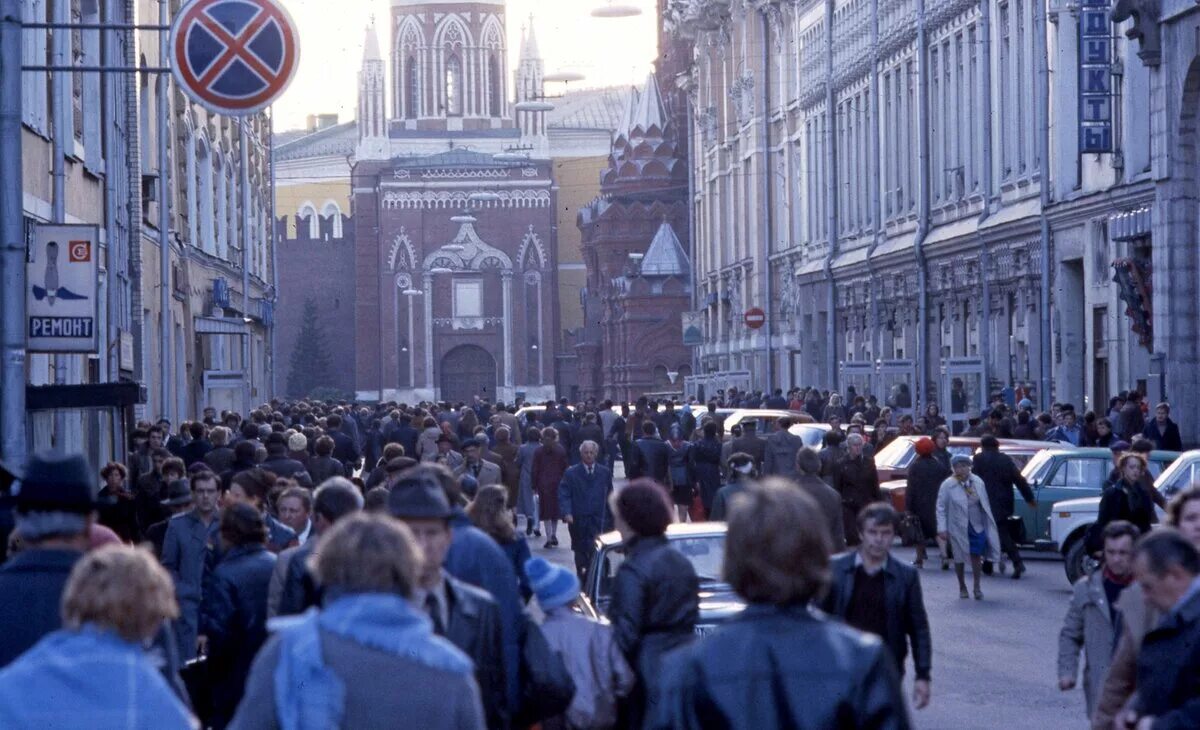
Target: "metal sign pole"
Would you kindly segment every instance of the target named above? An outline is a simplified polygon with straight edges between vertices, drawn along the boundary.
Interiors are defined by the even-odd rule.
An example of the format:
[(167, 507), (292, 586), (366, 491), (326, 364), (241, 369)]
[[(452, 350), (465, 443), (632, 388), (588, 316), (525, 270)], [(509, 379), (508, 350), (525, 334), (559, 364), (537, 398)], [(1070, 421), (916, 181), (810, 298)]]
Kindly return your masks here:
[(242, 338), (242, 355), (244, 412), (248, 413), (251, 407), (250, 372), (250, 345), (251, 325), (249, 280), (250, 248), (250, 195), (248, 165), (249, 156), (250, 126), (245, 116), (239, 118), (241, 135), (240, 146), (240, 180), (242, 188), (242, 250), (243, 280), (242, 315), (245, 332)]
[(24, 462), (27, 449), (25, 421), (26, 348), (25, 339), (26, 254), (23, 220), (22, 171), (22, 105), (21, 68), (23, 53), (21, 0), (0, 0), (0, 180), (7, 181), (0, 190), (0, 278), (5, 283), (0, 288), (0, 336), (3, 345), (0, 354), (0, 455), (14, 467)]
[[(171, 420), (174, 427), (172, 401), (172, 367), (174, 352), (172, 345), (171, 310), (171, 299), (172, 295), (168, 171), (168, 116), (170, 112), (169, 93), (169, 73), (158, 74), (156, 89), (158, 119), (157, 124), (158, 202), (158, 232), (160, 248), (160, 399), (160, 417)], [(169, 38), (167, 33), (159, 33), (160, 64), (169, 67)], [(166, 0), (159, 0), (159, 23), (165, 26), (169, 20), (169, 10)]]

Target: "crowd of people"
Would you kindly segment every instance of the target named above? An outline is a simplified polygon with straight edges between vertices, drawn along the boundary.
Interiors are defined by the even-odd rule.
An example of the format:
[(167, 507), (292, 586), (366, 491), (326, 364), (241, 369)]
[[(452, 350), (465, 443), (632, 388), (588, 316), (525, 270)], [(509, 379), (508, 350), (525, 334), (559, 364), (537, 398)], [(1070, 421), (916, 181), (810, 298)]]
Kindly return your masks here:
[[(94, 472), (82, 457), (39, 453), (18, 473), (14, 524), (0, 576), (0, 694), (0, 727), (43, 727), (124, 712), (130, 727), (389, 728), (399, 716), (422, 728), (909, 727), (899, 683), (909, 664), (914, 672), (912, 707), (922, 709), (931, 699), (932, 641), (919, 578), (931, 542), (955, 568), (962, 598), (983, 599), (980, 574), (1011, 559), (1015, 579), (1025, 570), (1007, 529), (1015, 492), (1034, 497), (996, 441), (1035, 421), (1041, 438), (1089, 442), (1111, 417), (1081, 427), (1065, 404), (1037, 416), (1021, 392), (969, 425), (983, 447), (974, 457), (949, 455), (950, 432), (933, 407), (917, 420), (865, 395), (808, 391), (720, 394), (709, 402), (490, 404), (359, 404), (278, 400), (247, 415), (206, 411), (200, 421), (137, 425), (127, 458)], [(1163, 727), (1194, 727), (1200, 666), (1182, 653), (1200, 626), (1199, 493), (1193, 489), (1170, 505), (1170, 527), (1140, 538), (1149, 526), (1128, 518), (1140, 508), (1144, 480), (1123, 468), (1096, 538), (1104, 567), (1078, 585), (1060, 644), (1060, 687), (1073, 687), (1080, 648), (1085, 649), (1088, 706), (1112, 725), (1158, 718)], [(667, 526), (687, 519), (727, 522), (724, 578), (749, 606), (710, 636), (696, 639), (699, 581), (688, 558), (668, 546)], [(599, 535), (614, 529), (625, 539), (625, 555), (612, 581), (607, 624), (578, 611)], [(905, 515), (883, 501), (873, 454), (899, 435), (918, 435)], [(1165, 446), (1144, 433), (1179, 436), (1162, 405), (1148, 424), (1122, 414), (1112, 434), (1141, 433), (1116, 450)], [(724, 408), (757, 406), (790, 410), (762, 437), (753, 418), (725, 432)], [(559, 522), (566, 525), (575, 570), (532, 556), (528, 540), (545, 536), (544, 551), (558, 548)], [(800, 419), (830, 424), (820, 451), (788, 429)], [(31, 703), (30, 698), (85, 684), (67, 703)], [(902, 534), (918, 546), (913, 565), (890, 554)], [(1171, 679), (1153, 668), (1163, 661), (1190, 668)], [(613, 478), (618, 459), (629, 483)]]

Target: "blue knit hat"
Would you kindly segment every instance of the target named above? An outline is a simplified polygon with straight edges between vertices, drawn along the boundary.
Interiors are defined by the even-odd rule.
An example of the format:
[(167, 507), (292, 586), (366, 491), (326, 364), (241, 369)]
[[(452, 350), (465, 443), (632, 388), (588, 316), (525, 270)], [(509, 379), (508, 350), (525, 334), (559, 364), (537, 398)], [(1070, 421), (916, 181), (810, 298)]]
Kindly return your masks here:
[(553, 564), (540, 557), (535, 557), (526, 561), (524, 568), (532, 589), (536, 596), (540, 607), (545, 611), (566, 605), (576, 599), (580, 592), (580, 584), (576, 575), (567, 569)]

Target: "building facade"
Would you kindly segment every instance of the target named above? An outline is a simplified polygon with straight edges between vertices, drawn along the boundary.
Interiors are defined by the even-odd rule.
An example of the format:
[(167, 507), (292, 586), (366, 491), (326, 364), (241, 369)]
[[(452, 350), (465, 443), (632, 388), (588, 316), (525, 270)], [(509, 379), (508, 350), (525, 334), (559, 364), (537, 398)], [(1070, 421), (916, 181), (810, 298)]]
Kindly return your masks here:
[[(687, 86), (695, 105), (693, 170), (696, 279), (706, 315), (706, 344), (698, 350), (703, 371), (750, 370), (756, 385), (810, 385), (871, 391), (903, 408), (938, 403), (960, 423), (1004, 386), (1025, 386), (1043, 407), (1055, 400), (1101, 410), (1117, 391), (1139, 386), (1160, 395), (1164, 369), (1175, 369), (1169, 396), (1193, 398), (1177, 368), (1177, 346), (1157, 328), (1148, 343), (1130, 329), (1125, 289), (1112, 281), (1119, 268), (1133, 265), (1144, 278), (1164, 268), (1155, 236), (1150, 70), (1135, 60), (1138, 46), (1124, 36), (1134, 21), (1119, 20), (1100, 33), (1099, 46), (1080, 46), (1080, 11), (1041, 0), (682, 0), (669, 6), (666, 20), (697, 43)], [(1095, 122), (1080, 83), (1098, 84), (1105, 92), (1102, 125), (1110, 135), (1106, 151), (1087, 151), (1086, 130)], [(1081, 75), (1086, 51), (1110, 55), (1098, 79)], [(742, 314), (753, 305), (768, 312), (765, 328), (747, 329)], [(967, 390), (966, 399), (951, 399), (950, 390)], [(1165, 325), (1155, 307), (1154, 325)]]

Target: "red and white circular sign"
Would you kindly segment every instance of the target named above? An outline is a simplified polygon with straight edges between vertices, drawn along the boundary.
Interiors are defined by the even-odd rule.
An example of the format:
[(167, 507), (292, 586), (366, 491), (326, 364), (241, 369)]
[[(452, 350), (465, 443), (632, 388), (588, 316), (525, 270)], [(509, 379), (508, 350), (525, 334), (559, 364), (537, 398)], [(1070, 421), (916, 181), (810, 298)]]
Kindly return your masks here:
[(766, 321), (766, 315), (763, 309), (756, 307), (746, 311), (744, 315), (744, 322), (748, 328), (757, 330), (763, 327)]
[(173, 75), (188, 96), (212, 112), (230, 116), (245, 116), (254, 114), (272, 103), (283, 93), (295, 74), (299, 57), (298, 32), (284, 6), (275, 0), (193, 0), (184, 5), (172, 24), (170, 43)]

